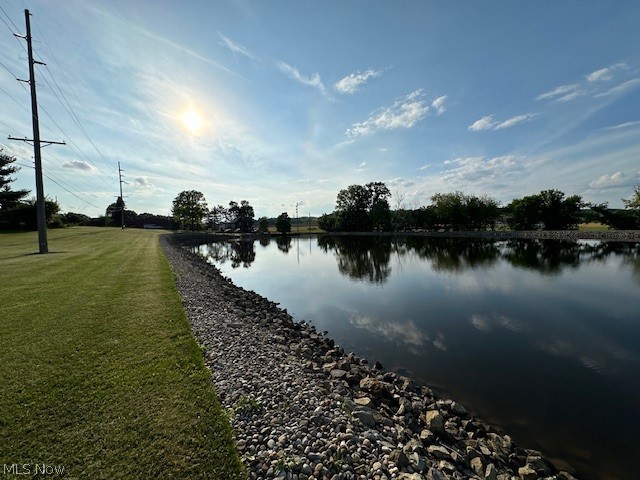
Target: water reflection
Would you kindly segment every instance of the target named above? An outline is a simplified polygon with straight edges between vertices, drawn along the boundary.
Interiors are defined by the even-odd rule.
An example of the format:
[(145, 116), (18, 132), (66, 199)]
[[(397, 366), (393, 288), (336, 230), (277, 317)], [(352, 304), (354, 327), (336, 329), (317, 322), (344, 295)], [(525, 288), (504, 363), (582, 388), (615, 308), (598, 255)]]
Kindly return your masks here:
[(231, 267), (235, 269), (241, 266), (248, 269), (255, 260), (256, 256), (254, 245), (254, 241), (250, 239), (240, 239), (234, 241), (220, 242), (212, 243), (195, 247), (198, 253), (208, 259), (210, 263), (224, 264), (230, 262)]
[[(429, 261), (432, 269), (437, 272), (462, 273), (467, 270), (488, 267), (503, 259), (514, 267), (536, 271), (545, 275), (558, 275), (568, 269), (577, 269), (581, 262), (603, 262), (613, 255), (621, 256), (625, 264), (631, 267), (636, 281), (640, 284), (640, 244), (619, 242), (539, 240), (533, 239), (516, 239), (505, 241), (480, 239), (410, 237), (403, 239), (391, 237), (319, 236), (316, 243), (323, 252), (335, 254), (339, 272), (352, 279), (377, 284), (385, 284), (392, 273), (390, 263), (392, 256), (399, 259), (412, 256)], [(255, 259), (254, 239), (237, 239), (230, 241), (212, 243), (198, 248), (199, 253), (218, 263), (230, 261), (233, 268), (250, 266)], [(258, 242), (265, 248), (274, 240), (278, 250), (284, 254), (289, 254), (294, 240), (290, 237), (278, 237), (273, 240), (262, 236)]]
[[(311, 321), (320, 331), (325, 330), (342, 346), (372, 360), (380, 360), (389, 370), (406, 371), (513, 433), (518, 442), (566, 460), (578, 468), (578, 478), (637, 478), (636, 473), (624, 465), (634, 453), (640, 416), (640, 385), (637, 381), (640, 370), (640, 243), (534, 240), (498, 241), (454, 238), (322, 237), (263, 239), (257, 259), (251, 241), (234, 241), (200, 247), (201, 251), (238, 285), (255, 291), (285, 306), (297, 319)], [(588, 460), (577, 452), (589, 452)]]
[(346, 237), (324, 236), (318, 238), (318, 246), (326, 252), (333, 251), (337, 259), (339, 272), (353, 279), (366, 281), (381, 284), (386, 282), (392, 272), (389, 263), (394, 244), (391, 237)]

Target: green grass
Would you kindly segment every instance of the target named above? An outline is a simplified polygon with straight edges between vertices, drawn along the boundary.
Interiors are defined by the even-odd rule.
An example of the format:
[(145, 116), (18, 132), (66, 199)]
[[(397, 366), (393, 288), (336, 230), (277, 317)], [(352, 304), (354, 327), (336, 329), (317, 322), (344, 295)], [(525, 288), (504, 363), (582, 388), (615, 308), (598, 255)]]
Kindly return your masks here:
[(245, 477), (234, 443), (225, 411), (221, 408), (202, 360), (202, 353), (192, 336), (168, 263), (159, 245), (157, 231), (78, 227), (49, 231), (49, 255), (32, 254), (38, 250), (36, 233), (0, 234), (0, 464), (30, 464), (32, 473), (35, 464), (64, 465), (66, 478), (205, 478), (232, 479)]
[(612, 229), (608, 226), (597, 222), (592, 222), (590, 223), (584, 223), (579, 225), (578, 228), (581, 231), (607, 231)]

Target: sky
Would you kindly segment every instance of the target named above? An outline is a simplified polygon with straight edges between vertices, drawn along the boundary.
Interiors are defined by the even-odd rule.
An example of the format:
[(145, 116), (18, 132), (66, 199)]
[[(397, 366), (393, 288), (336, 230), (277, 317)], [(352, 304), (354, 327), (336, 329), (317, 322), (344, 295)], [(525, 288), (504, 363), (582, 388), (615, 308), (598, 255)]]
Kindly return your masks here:
[(32, 138), (29, 86), (15, 80), (29, 78), (25, 42), (12, 34), (25, 34), (24, 9), (30, 9), (35, 58), (47, 64), (36, 66), (41, 139), (67, 142), (42, 149), (45, 194), (59, 201), (62, 211), (98, 216), (119, 196), (118, 161), (123, 171), (126, 208), (168, 216), (174, 198), (183, 190), (201, 190), (210, 206), (246, 199), (253, 205), (257, 216), (278, 216), (281, 212), (317, 215), (333, 211), (338, 191), (350, 185), (383, 180), (392, 192), (391, 208), (429, 205), (432, 194), (458, 191), (497, 198), (504, 206), (513, 199), (553, 188), (619, 209), (640, 179), (640, 1), (571, 0), (534, 2), (492, 1), (260, 1), (2, 0), (0, 14), (0, 148), (24, 165), (11, 186), (35, 191), (32, 146), (6, 137)]

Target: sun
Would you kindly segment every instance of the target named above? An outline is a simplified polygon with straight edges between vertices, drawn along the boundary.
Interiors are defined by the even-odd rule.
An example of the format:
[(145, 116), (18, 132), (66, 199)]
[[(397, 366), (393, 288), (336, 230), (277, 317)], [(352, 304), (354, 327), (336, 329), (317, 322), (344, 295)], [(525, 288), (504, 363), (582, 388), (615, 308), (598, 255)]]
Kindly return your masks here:
[(197, 112), (193, 110), (188, 110), (183, 114), (182, 119), (184, 124), (187, 129), (193, 133), (198, 132), (202, 126), (203, 122), (201, 115)]

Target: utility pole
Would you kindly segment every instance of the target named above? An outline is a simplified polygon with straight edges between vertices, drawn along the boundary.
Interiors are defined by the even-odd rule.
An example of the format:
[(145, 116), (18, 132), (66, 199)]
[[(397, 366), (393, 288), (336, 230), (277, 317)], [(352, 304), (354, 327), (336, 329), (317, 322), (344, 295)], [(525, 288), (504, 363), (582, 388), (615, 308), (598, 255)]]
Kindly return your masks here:
[(122, 189), (122, 171), (120, 167), (120, 162), (118, 162), (119, 184), (120, 188), (121, 210), (121, 228), (123, 229), (125, 228), (124, 217), (124, 211), (125, 207)]
[(296, 228), (298, 235), (299, 233), (299, 222), (298, 209), (299, 203), (300, 202), (296, 201)]
[(65, 142), (41, 141), (40, 139), (35, 77), (34, 64), (45, 65), (43, 62), (36, 61), (33, 59), (29, 9), (25, 9), (26, 31), (26, 36), (15, 35), (26, 40), (28, 49), (29, 75), (30, 73), (29, 81), (18, 80), (30, 84), (32, 111), (33, 139), (23, 139), (8, 137), (11, 140), (18, 140), (28, 142), (33, 142), (34, 148), (34, 156), (36, 180), (36, 205), (39, 247), (39, 254), (48, 253), (48, 246), (46, 226), (45, 200), (42, 173), (41, 150), (41, 143), (52, 144), (65, 144)]

